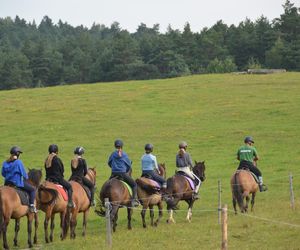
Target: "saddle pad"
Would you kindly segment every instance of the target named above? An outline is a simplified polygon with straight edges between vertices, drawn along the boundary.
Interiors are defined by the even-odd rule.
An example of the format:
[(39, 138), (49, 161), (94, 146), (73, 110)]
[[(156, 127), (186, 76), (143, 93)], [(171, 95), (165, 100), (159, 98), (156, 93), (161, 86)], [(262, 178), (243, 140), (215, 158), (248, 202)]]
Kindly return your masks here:
[(27, 192), (18, 188), (15, 188), (16, 191), (20, 198), (21, 202), (22, 205), (26, 205), (29, 206), (29, 196)]
[(258, 182), (259, 184), (259, 181), (257, 177), (253, 172), (249, 171), (253, 177), (257, 184)]
[(91, 200), (91, 194), (90, 189), (86, 186), (82, 184), (81, 185), (85, 191), (89, 200)]
[(154, 188), (159, 189), (161, 188), (160, 184), (156, 181), (150, 178), (144, 177), (139, 178), (143, 180), (144, 179), (148, 179), (146, 180), (150, 183), (147, 184), (149, 184), (154, 187)]
[(187, 180), (189, 183), (192, 190), (196, 189), (195, 188), (195, 185), (193, 180), (189, 177), (185, 175), (183, 175)]
[(60, 184), (55, 184), (57, 190), (62, 196), (65, 201), (68, 201), (68, 197), (67, 193), (63, 187), (64, 186), (58, 185)]
[(132, 188), (125, 182), (121, 180), (120, 180), (125, 186), (125, 188), (126, 186), (128, 190), (131, 196), (132, 196)]

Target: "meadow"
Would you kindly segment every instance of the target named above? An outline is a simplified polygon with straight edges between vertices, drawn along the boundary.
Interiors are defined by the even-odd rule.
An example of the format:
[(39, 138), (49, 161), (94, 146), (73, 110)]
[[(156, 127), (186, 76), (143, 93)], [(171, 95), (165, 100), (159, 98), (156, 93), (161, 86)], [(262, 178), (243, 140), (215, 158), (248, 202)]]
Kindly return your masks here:
[[(11, 145), (18, 145), (24, 150), (21, 158), (26, 168), (42, 168), (49, 144), (58, 144), (60, 156), (65, 166), (65, 178), (70, 177), (70, 162), (75, 147), (81, 144), (86, 150), (85, 157), (89, 166), (97, 168), (97, 187), (99, 191), (104, 181), (109, 178), (110, 170), (107, 165), (108, 156), (114, 150), (113, 143), (116, 138), (121, 138), (124, 142), (124, 148), (133, 162), (133, 176), (137, 178), (141, 174), (140, 161), (145, 143), (154, 143), (154, 153), (159, 161), (166, 164), (168, 177), (173, 175), (175, 170), (175, 158), (180, 140), (188, 141), (188, 150), (195, 161), (205, 160), (207, 177), (200, 190), (201, 199), (195, 202), (191, 224), (185, 220), (187, 206), (183, 201), (175, 215), (176, 224), (166, 225), (167, 214), (165, 210), (162, 223), (156, 228), (143, 229), (140, 214), (141, 207), (135, 209), (133, 216), (133, 229), (128, 232), (125, 208), (120, 210), (117, 232), (113, 234), (113, 249), (220, 249), (221, 241), (221, 228), (218, 222), (218, 179), (222, 185), (222, 204), (228, 204), (228, 249), (300, 249), (300, 149), (298, 141), (300, 137), (300, 73), (284, 73), (270, 75), (247, 75), (225, 74), (199, 75), (171, 79), (90, 84), (4, 91), (0, 92), (1, 117), (0, 122), (0, 157), (3, 161), (7, 158)], [(231, 201), (230, 178), (237, 166), (236, 152), (246, 135), (253, 135), (260, 158), (259, 165), (269, 191), (257, 194), (254, 212), (243, 215), (234, 215)], [(54, 242), (46, 245), (44, 241), (43, 224), (44, 214), (39, 212), (40, 225), (38, 249), (106, 249), (105, 236), (106, 238), (105, 220), (94, 213), (92, 209), (89, 215), (86, 238), (81, 237), (82, 222), (81, 215), (77, 227), (77, 238), (73, 240), (68, 239), (62, 242), (59, 238), (59, 221), (57, 216)], [(289, 177), (290, 171), (293, 175), (293, 182), (296, 202), (294, 211), (290, 208)], [(26, 219), (21, 219), (20, 248), (27, 248)], [(9, 245), (13, 245), (14, 222), (12, 220), (9, 226)], [(147, 223), (149, 224), (149, 213), (147, 213)]]

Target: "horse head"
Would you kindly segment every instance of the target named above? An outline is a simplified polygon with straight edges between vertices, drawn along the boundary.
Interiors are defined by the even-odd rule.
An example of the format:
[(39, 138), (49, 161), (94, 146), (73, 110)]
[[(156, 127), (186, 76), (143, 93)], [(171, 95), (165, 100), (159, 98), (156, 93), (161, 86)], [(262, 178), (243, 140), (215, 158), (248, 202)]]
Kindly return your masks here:
[(159, 171), (159, 175), (163, 177), (164, 178), (166, 178), (166, 170), (165, 163), (159, 163), (158, 166)]
[(196, 176), (200, 178), (201, 181), (204, 181), (206, 179), (205, 174), (205, 164), (203, 160), (203, 162), (199, 162), (195, 161), (195, 166), (193, 168), (193, 172)]
[(40, 169), (29, 169), (28, 176), (28, 180), (31, 184), (37, 188), (40, 184), (42, 177), (42, 170)]
[(87, 174), (86, 176), (95, 186), (96, 180), (96, 169), (95, 167), (93, 168), (88, 168)]

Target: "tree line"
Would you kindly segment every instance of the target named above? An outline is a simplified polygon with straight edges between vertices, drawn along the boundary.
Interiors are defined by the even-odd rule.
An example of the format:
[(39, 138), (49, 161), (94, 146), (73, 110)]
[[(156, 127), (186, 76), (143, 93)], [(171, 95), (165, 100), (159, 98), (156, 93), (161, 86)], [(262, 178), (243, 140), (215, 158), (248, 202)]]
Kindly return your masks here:
[(0, 18), (0, 90), (6, 89), (39, 87), (78, 83), (85, 83), (163, 78), (205, 73), (220, 73), (242, 71), (251, 68), (284, 68), (290, 71), (300, 71), (300, 9), (288, 0), (283, 5), (283, 14), (271, 21), (262, 16), (253, 22), (248, 18), (236, 25), (226, 25), (221, 20), (209, 28), (205, 28), (198, 32), (192, 32), (189, 23), (185, 24), (182, 32), (169, 26), (165, 33), (159, 33), (159, 23), (150, 28), (141, 23), (133, 34), (120, 28), (120, 24), (116, 22), (112, 23), (110, 27), (94, 23), (90, 29), (82, 26), (74, 27), (61, 20), (56, 24), (46, 15), (38, 25), (34, 22), (27, 22), (18, 16), (13, 19), (10, 17)]

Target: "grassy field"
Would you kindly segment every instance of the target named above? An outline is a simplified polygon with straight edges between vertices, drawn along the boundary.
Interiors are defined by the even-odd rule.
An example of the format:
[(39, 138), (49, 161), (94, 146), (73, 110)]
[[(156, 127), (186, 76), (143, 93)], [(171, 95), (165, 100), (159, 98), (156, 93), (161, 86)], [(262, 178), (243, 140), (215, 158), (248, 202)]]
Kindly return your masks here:
[[(176, 224), (166, 225), (167, 212), (164, 213), (163, 222), (156, 228), (143, 229), (140, 216), (140, 208), (134, 211), (132, 232), (126, 229), (126, 214), (124, 209), (120, 210), (117, 231), (113, 236), (113, 249), (125, 249), (220, 249), (221, 239), (221, 229), (218, 223), (217, 207), (218, 203), (218, 179), (222, 184), (222, 202), (229, 206), (228, 223), (228, 249), (300, 249), (300, 148), (298, 142), (300, 135), (300, 73), (284, 73), (269, 75), (243, 75), (225, 74), (189, 76), (175, 79), (91, 84), (35, 89), (24, 89), (0, 92), (1, 120), (0, 157), (3, 161), (7, 158), (10, 147), (17, 144), (25, 151), (21, 158), (27, 168), (42, 168), (49, 144), (56, 143), (59, 147), (61, 157), (65, 165), (65, 175), (67, 179), (70, 174), (70, 161), (73, 155), (73, 149), (78, 145), (84, 146), (86, 150), (85, 156), (89, 165), (97, 167), (97, 184), (98, 190), (110, 174), (106, 161), (113, 148), (113, 143), (116, 138), (122, 138), (125, 144), (124, 149), (133, 161), (133, 176), (137, 178), (141, 174), (140, 161), (144, 144), (150, 142), (154, 144), (154, 153), (160, 162), (165, 162), (167, 167), (167, 176), (171, 176), (175, 169), (175, 157), (179, 140), (186, 140), (189, 144), (189, 151), (195, 161), (205, 160), (207, 168), (207, 178), (200, 189), (201, 199), (195, 203), (192, 222), (188, 223), (185, 219), (187, 205), (182, 202), (175, 216)], [(269, 188), (268, 192), (258, 194), (254, 212), (247, 215), (233, 215), (229, 180), (237, 165), (236, 152), (246, 135), (253, 135), (260, 157), (259, 166), (263, 173), (265, 182)], [(81, 237), (81, 215), (77, 228), (77, 237), (75, 241), (68, 239), (62, 242), (59, 239), (59, 225), (57, 216), (54, 243), (45, 245), (43, 234), (43, 213), (39, 212), (40, 224), (38, 249), (105, 249), (105, 220), (91, 211), (88, 222), (87, 237)], [(289, 180), (289, 172), (293, 173), (296, 208), (294, 212), (290, 207)], [(20, 243), (21, 248), (27, 247), (26, 230), (26, 218), (21, 223)], [(9, 229), (9, 245), (13, 245), (14, 224), (12, 220)]]

